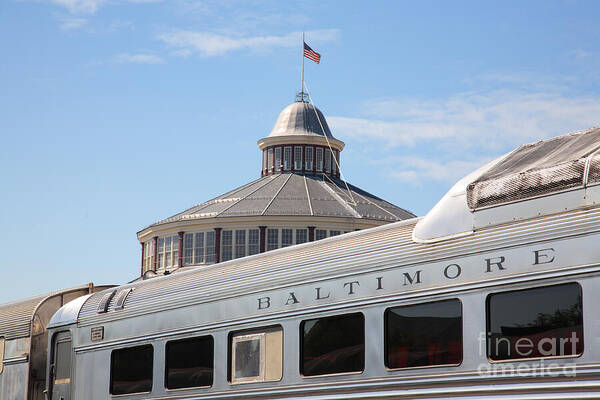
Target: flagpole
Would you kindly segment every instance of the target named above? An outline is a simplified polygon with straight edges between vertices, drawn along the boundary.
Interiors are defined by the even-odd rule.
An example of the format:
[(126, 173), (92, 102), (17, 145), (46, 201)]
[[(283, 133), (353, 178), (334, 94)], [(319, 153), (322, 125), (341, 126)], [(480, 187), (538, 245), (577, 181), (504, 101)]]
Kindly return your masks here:
[(302, 34), (302, 39), (301, 54), (302, 60), (301, 79), (301, 89), (300, 93), (301, 97), (301, 100), (304, 101), (304, 95), (303, 91), (304, 85), (303, 86), (304, 78), (304, 45), (305, 41), (304, 32)]

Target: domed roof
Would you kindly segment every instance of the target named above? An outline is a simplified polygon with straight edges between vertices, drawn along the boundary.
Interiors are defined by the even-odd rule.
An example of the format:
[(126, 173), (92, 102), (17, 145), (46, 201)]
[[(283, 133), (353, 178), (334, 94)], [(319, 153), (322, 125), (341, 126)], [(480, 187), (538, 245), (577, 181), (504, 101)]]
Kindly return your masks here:
[(394, 222), (414, 218), (413, 214), (348, 183), (349, 193), (344, 183), (338, 179), (324, 179), (318, 176), (295, 173), (286, 173), (266, 176), (231, 191), (218, 197), (151, 225), (155, 226), (180, 221), (229, 217), (274, 216), (351, 217), (351, 218)]
[(297, 135), (311, 135), (326, 136), (329, 138), (333, 138), (330, 130), (324, 116), (320, 110), (313, 105), (304, 101), (298, 101), (289, 105), (281, 112), (273, 129), (269, 135), (271, 137)]

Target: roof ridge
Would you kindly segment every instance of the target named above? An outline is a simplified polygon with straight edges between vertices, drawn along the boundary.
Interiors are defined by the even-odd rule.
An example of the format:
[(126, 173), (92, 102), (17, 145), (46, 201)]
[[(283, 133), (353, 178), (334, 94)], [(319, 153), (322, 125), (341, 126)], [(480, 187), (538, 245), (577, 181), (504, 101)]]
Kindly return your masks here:
[[(263, 210), (260, 215), (263, 216), (267, 210), (276, 198), (286, 184), (290, 179), (293, 174), (294, 173), (290, 173), (286, 180), (284, 182), (278, 190), (273, 196), (267, 205)], [(280, 176), (284, 174), (281, 174), (277, 176)]]
[[(259, 186), (255, 189), (250, 192), (243, 197), (238, 198), (236, 201), (232, 202), (232, 204), (224, 209), (217, 213), (217, 216), (220, 215), (243, 200), (247, 198), (254, 193), (265, 186), (273, 180), (274, 178), (270, 178), (272, 179), (265, 179), (263, 184)], [(269, 176), (274, 177), (274, 175)], [(237, 192), (239, 191), (234, 191)]]
[(311, 214), (311, 216), (314, 216), (314, 212), (312, 207), (312, 203), (307, 181), (306, 175), (303, 175), (303, 179), (305, 186), (306, 193), (307, 195), (307, 199), (309, 207)]
[(361, 197), (363, 200), (367, 201), (367, 203), (371, 204), (388, 214), (392, 216), (396, 221), (400, 220), (400, 218), (394, 214), (382, 207), (375, 203), (371, 201), (367, 198), (358, 193), (355, 192), (357, 196)]
[(326, 190), (330, 192), (334, 197), (336, 199), (356, 218), (358, 218), (362, 219), (364, 217), (355, 209), (337, 193), (333, 190), (325, 180), (322, 180), (317, 182), (321, 183), (324, 186)]

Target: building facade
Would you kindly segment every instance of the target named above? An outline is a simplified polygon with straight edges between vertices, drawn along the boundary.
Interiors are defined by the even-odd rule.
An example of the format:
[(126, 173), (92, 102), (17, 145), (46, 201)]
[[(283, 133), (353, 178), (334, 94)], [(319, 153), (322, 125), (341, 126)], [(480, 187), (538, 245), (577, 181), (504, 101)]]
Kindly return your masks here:
[(411, 213), (350, 184), (340, 180), (340, 155), (346, 145), (333, 136), (321, 110), (306, 102), (301, 95), (299, 100), (288, 106), (281, 112), (271, 133), (258, 141), (262, 159), (259, 179), (144, 228), (137, 235), (141, 245), (141, 274), (147, 276), (157, 273), (168, 273), (183, 267), (207, 265), (307, 242), (414, 217)]

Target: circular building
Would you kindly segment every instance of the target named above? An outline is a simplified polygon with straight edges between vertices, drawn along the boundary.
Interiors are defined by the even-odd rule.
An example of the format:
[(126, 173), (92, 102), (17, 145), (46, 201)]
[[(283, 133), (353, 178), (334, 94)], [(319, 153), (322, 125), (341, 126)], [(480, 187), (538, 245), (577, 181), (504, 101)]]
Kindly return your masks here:
[(322, 112), (317, 108), (303, 100), (299, 100), (283, 109), (271, 133), (257, 142), (262, 154), (260, 178), (168, 218), (159, 221), (139, 231), (137, 235), (142, 247), (141, 274), (149, 276), (155, 273), (166, 273), (181, 267), (206, 265), (338, 235), (351, 231), (373, 227), (415, 217), (411, 213), (340, 179), (340, 155), (346, 144), (333, 136)]

